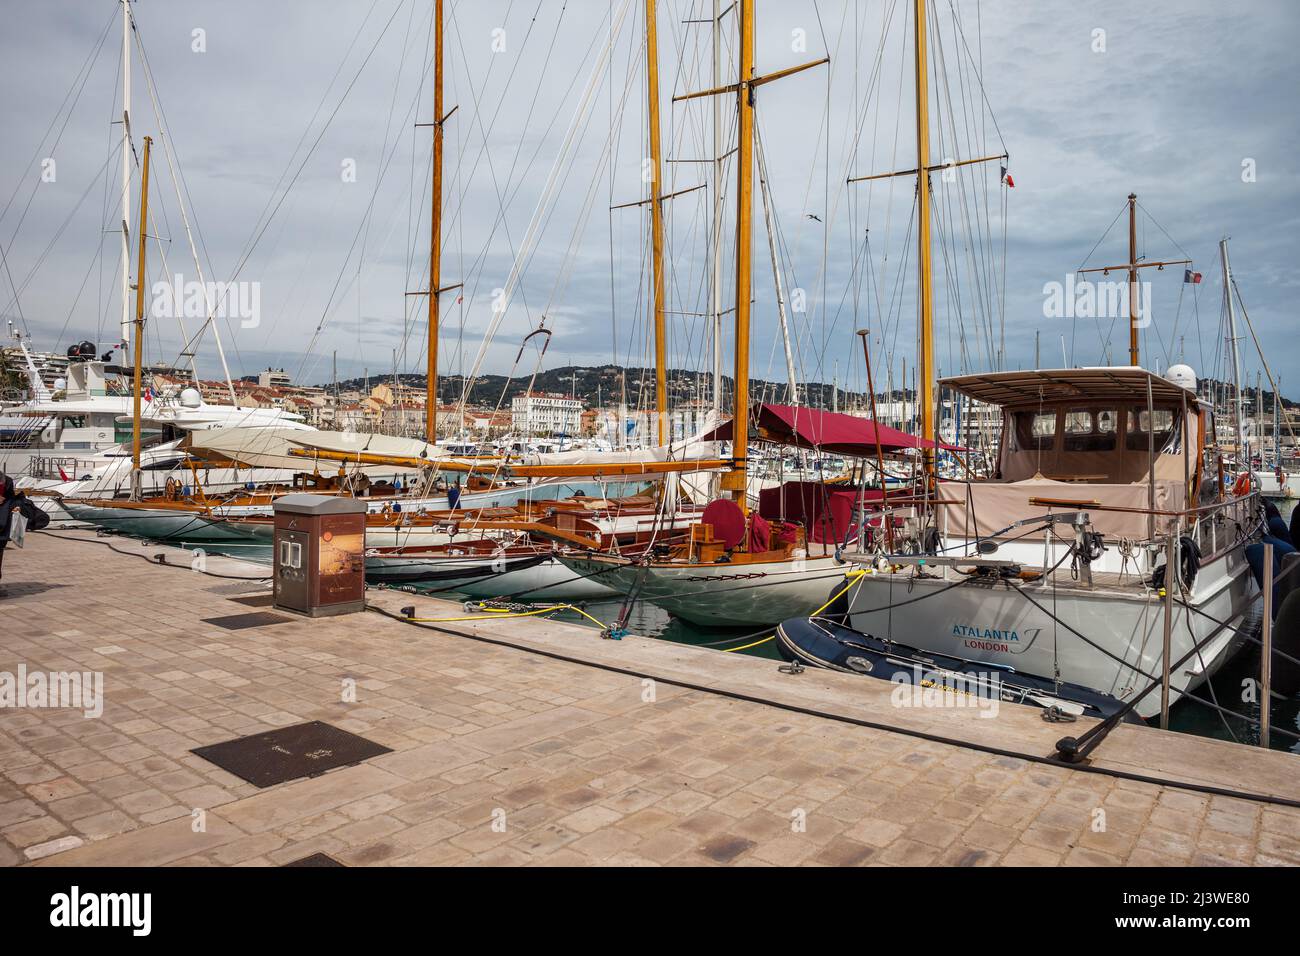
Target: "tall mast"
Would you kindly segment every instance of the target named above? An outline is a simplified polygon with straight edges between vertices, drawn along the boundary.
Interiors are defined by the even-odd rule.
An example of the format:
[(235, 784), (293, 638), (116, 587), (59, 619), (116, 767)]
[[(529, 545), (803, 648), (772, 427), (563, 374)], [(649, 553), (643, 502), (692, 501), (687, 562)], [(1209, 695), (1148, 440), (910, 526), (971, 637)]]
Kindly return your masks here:
[(655, 396), (658, 423), (657, 438), (659, 446), (667, 445), (666, 431), (668, 411), (666, 369), (665, 290), (663, 254), (663, 212), (661, 194), (661, 172), (658, 64), (656, 26), (656, 0), (644, 0), (646, 45), (649, 139), (652, 182), (651, 189), (652, 269), (654, 304)]
[(1232, 285), (1230, 265), (1227, 246), (1227, 237), (1219, 241), (1223, 273), (1224, 291), (1228, 322), (1228, 337), (1232, 366), (1234, 393), (1234, 421), (1237, 438), (1237, 452), (1239, 459), (1245, 458), (1246, 468), (1250, 467), (1248, 450), (1245, 441), (1242, 405), (1240, 361), (1237, 338), (1234, 304), (1231, 289)]
[(1129, 264), (1128, 277), (1130, 344), (1130, 365), (1137, 367), (1140, 363), (1139, 333), (1137, 321), (1137, 303), (1138, 287), (1136, 225), (1136, 194), (1130, 193), (1128, 197), (1129, 225)]
[(122, 305), (120, 339), (124, 347), (130, 340), (131, 331), (130, 274), (130, 186), (132, 150), (130, 127), (131, 84), (131, 46), (130, 41), (131, 17), (130, 0), (122, 0), (123, 12), (122, 60), (123, 68), (122, 80), (123, 94), (121, 155), (122, 163), (121, 206), (122, 259), (121, 288)]
[[(714, 186), (713, 205), (711, 309), (713, 328), (713, 363), (712, 402), (715, 416), (721, 414), (723, 394), (722, 381), (722, 299), (723, 279), (722, 256), (722, 237), (724, 205), (722, 188), (724, 167), (723, 146), (723, 99), (716, 95), (712, 100), (713, 114), (713, 182)], [(714, 89), (723, 86), (722, 72), (721, 0), (713, 0), (713, 59)]]
[[(936, 440), (934, 389), (933, 280), (932, 272), (930, 194), (927, 44), (927, 16), (925, 0), (915, 0), (915, 75), (916, 97), (918, 226), (918, 259), (920, 264), (918, 402), (920, 406), (921, 438), (931, 442)], [(925, 479), (929, 484), (934, 472), (934, 450), (932, 446), (923, 449)]]
[(752, 80), (754, 76), (754, 19), (753, 0), (739, 0), (739, 81), (737, 85), (738, 123), (737, 158), (737, 211), (735, 311), (734, 383), (732, 437), (733, 470), (723, 475), (721, 487), (744, 507), (746, 501), (747, 485), (749, 330), (750, 323), (753, 166), (753, 134), (754, 112)]
[(438, 354), (442, 194), (443, 128), (445, 118), (443, 114), (443, 0), (435, 0), (434, 25), (434, 130), (432, 165), (431, 229), (428, 304), (428, 347), (426, 377), (426, 442), (437, 443), (436, 429), (438, 382)]
[(1190, 265), (1190, 260), (1150, 261), (1140, 261), (1137, 252), (1136, 209), (1136, 194), (1130, 193), (1127, 198), (1129, 217), (1129, 258), (1127, 263), (1117, 265), (1078, 270), (1079, 274), (1100, 272), (1106, 275), (1111, 271), (1122, 268), (1127, 272), (1129, 297), (1130, 365), (1140, 367), (1139, 326), (1138, 304), (1140, 291), (1138, 282), (1139, 270), (1154, 267), (1161, 270), (1168, 265)]
[(144, 148), (141, 181), (138, 266), (135, 286), (136, 298), (134, 323), (133, 392), (132, 491), (132, 500), (140, 500), (142, 477), (141, 467), (142, 389), (142, 353), (144, 314), (144, 299), (146, 283), (146, 238), (149, 170), (152, 139), (146, 135), (144, 139)]

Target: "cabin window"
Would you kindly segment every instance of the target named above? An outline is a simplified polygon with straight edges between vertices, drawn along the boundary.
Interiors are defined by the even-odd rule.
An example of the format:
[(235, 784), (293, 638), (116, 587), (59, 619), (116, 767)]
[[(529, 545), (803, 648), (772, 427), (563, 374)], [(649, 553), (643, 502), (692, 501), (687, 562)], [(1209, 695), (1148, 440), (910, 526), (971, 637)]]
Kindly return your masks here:
[(1131, 451), (1145, 451), (1149, 448), (1154, 424), (1154, 446), (1157, 453), (1169, 450), (1167, 447), (1174, 436), (1174, 425), (1175, 415), (1172, 410), (1159, 408), (1149, 411), (1145, 408), (1137, 407), (1130, 409), (1127, 416), (1127, 429), (1126, 448)]
[(1055, 411), (1043, 412), (1018, 412), (1015, 417), (1016, 433), (1018, 447), (1023, 450), (1049, 450), (1054, 448), (1057, 429), (1057, 416)]
[(1112, 451), (1116, 446), (1115, 421), (1117, 412), (1113, 409), (1068, 409), (1065, 416), (1064, 450), (1073, 452)]

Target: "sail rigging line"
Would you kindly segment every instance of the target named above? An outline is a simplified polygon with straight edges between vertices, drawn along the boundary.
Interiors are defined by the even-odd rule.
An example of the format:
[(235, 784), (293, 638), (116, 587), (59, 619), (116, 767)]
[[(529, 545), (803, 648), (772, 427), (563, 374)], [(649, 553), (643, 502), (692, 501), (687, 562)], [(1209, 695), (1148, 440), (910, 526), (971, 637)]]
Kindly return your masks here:
[[(179, 161), (172, 148), (170, 126), (166, 120), (140, 32), (136, 28), (134, 36), (158, 130), (158, 138), (162, 143), (164, 156), (175, 193), (182, 224), (200, 285), (203, 290), (208, 320), (213, 322), (214, 341), (232, 405), (238, 405), (231, 375), (219, 329), (213, 318), (214, 307), (210, 300), (206, 282), (178, 173)], [(199, 379), (196, 359), (198, 342), (203, 338), (200, 333), (194, 340), (194, 345), (187, 350), (195, 380)], [(162, 190), (157, 194), (157, 202), (169, 235), (172, 231)], [(184, 309), (176, 308), (176, 317), (183, 341), (191, 341), (184, 324)], [(165, 250), (159, 245), (165, 277), (170, 274), (166, 267)], [(161, 356), (162, 346), (160, 338), (156, 344)]]
[[(302, 380), (307, 372), (308, 362), (320, 357), (314, 354), (316, 345), (333, 313), (342, 307), (344, 297), (353, 284), (360, 285), (360, 259), (355, 274), (348, 266), (368, 230), (379, 194), (400, 145), (400, 140), (396, 138), (386, 156), (381, 151), (379, 170), (362, 216), (356, 228), (343, 262), (336, 276), (312, 336), (305, 347), (296, 380)], [(415, 104), (414, 98), (403, 119), (404, 124), (414, 116)], [(395, 213), (389, 228), (389, 236), (397, 225)], [(352, 277), (344, 286), (343, 281), (347, 275)]]
[[(540, 136), (521, 175), (515, 175), (527, 136), (528, 122), (518, 136), (510, 167), (506, 175), (507, 188), (503, 197), (495, 179), (495, 168), (491, 169), (498, 198), (498, 209), (480, 250), (468, 266), (462, 268), (462, 275), (476, 277), (465, 295), (469, 302), (476, 299), (483, 277), (481, 268), (490, 253), (498, 229), (504, 229), (508, 247), (512, 256), (516, 254), (515, 244), (509, 230), (506, 214), (528, 178), (547, 141), (547, 136)], [(513, 67), (492, 116), (486, 127), (479, 123), (481, 135), (479, 152), (470, 168), (467, 180), (472, 180), (482, 155), (487, 151), (491, 133), (495, 128), (497, 117), (509, 93), (509, 81), (515, 76)], [(552, 61), (566, 6), (562, 10), (545, 56), (541, 74), (533, 85), (533, 96), (527, 114), (530, 118), (536, 110), (536, 104)], [(569, 93), (582, 74), (582, 66), (594, 48), (599, 36), (599, 29), (588, 46), (587, 54), (577, 60), (578, 66), (545, 128), (548, 133), (554, 129)], [(462, 225), (461, 206), (452, 215), (452, 226)], [(526, 46), (536, 20), (536, 12), (523, 39)], [(526, 313), (528, 309), (526, 289), (521, 289), (521, 297)], [(471, 83), (470, 96), (477, 96)], [(463, 169), (458, 168), (458, 176), (465, 176)], [(476, 114), (482, 111), (476, 106)], [(516, 64), (523, 58), (516, 58)]]
[[(498, 228), (504, 229), (511, 255), (516, 256), (518, 252), (510, 232), (506, 214), (520, 192), (547, 141), (547, 136), (541, 136), (528, 159), (523, 175), (515, 176), (526, 139), (527, 125), (518, 137), (510, 168), (507, 173), (504, 195), (496, 179), (495, 169), (489, 157), (489, 170), (498, 199), (498, 210), (480, 251), (466, 272), (478, 276), (470, 292), (471, 299), (475, 297), (482, 278), (479, 268), (488, 256)], [(602, 31), (598, 28), (588, 46), (587, 54), (577, 60), (578, 65), (545, 128), (548, 134), (555, 129), (568, 95), (583, 74), (583, 66), (596, 46)], [(537, 100), (544, 85), (543, 81), (553, 59), (553, 55), (561, 30), (566, 5), (562, 10), (543, 62), (542, 74), (533, 85), (533, 99), (528, 111), (530, 117), (535, 110)], [(492, 119), (486, 128), (478, 124), (482, 135), (479, 153), (470, 169), (470, 178), (478, 168), (479, 160), (487, 151), (491, 131), (495, 128), (496, 120), (508, 94), (508, 83), (498, 100)], [(521, 284), (520, 295), (526, 313), (530, 311), (527, 299), (527, 290)], [(533, 29), (531, 23), (525, 38), (525, 44)], [(482, 112), (475, 97), (476, 115)], [(459, 221), (459, 208), (453, 217), (453, 222)], [(476, 93), (471, 85), (470, 96), (477, 97)], [(512, 68), (510, 79), (515, 74)]]
[[(402, 0), (395, 7), (336, 104), (283, 190), (279, 188), (301, 144), (306, 138), (333, 84), (332, 80), (304, 133), (277, 185), (255, 225), (253, 233), (239, 256), (222, 298), (217, 305), (218, 310), (224, 305), (224, 299), (242, 272), (272, 221), (296, 184), (307, 164), (329, 129), (406, 0)], [(336, 79), (361, 34), (360, 28), (354, 35), (352, 44), (335, 74)], [(202, 335), (213, 318), (210, 316), (196, 333), (196, 337)], [(375, 0), (362, 23), (362, 29), (379, 1)], [(309, 354), (320, 332), (319, 326), (307, 350)], [(188, 341), (183, 349), (188, 352), (194, 346)]]
[[(476, 297), (481, 276), (476, 270), (487, 256), (498, 227), (504, 231), (507, 247), (513, 256), (518, 252), (505, 214), (523, 183), (524, 177), (516, 178), (513, 190), (509, 187), (527, 132), (527, 121), (516, 142), (516, 148), (506, 180), (506, 187), (504, 193), (488, 146), (503, 104), (509, 91), (510, 83), (522, 57), (516, 57), (491, 119), (485, 127), (482, 118), (485, 112), (477, 90), (472, 82), (468, 88), (473, 107), (470, 128), (478, 127), (480, 134), (480, 149), (469, 169), (468, 178), (472, 180), (483, 158), (487, 156), (487, 167), (493, 190), (497, 197), (498, 210), (479, 256), (469, 268), (480, 278), (474, 282), (470, 298)], [(531, 116), (552, 58), (552, 54), (567, 7), (567, 3), (562, 6), (550, 47), (543, 61), (542, 73), (534, 85), (534, 97), (527, 116)], [(470, 59), (465, 53), (461, 31), (455, 30), (455, 38), (463, 59), (468, 63)], [(459, 207), (452, 213), (451, 224), (453, 228), (460, 224), (463, 207)], [(537, 16), (536, 10), (525, 34), (525, 44), (531, 35)], [(528, 311), (527, 290), (521, 287), (520, 294), (526, 313)], [(490, 76), (495, 63), (490, 61), (484, 76), (484, 85)], [(581, 64), (585, 59), (579, 60), (579, 67), (570, 83), (569, 90), (581, 72)], [(457, 406), (463, 410), (468, 392), (463, 392)], [(542, 136), (534, 153), (534, 160), (546, 138)], [(547, 128), (548, 132), (554, 125), (554, 116)], [(476, 373), (465, 378), (466, 382), (475, 377)], [(507, 10), (514, 8), (512, 0)], [(558, 107), (555, 116), (559, 115)], [(528, 169), (532, 167), (531, 160)], [(463, 354), (461, 360), (463, 369)]]
[[(404, 290), (415, 289), (415, 280), (412, 269), (415, 258), (415, 237), (423, 222), (423, 214), (428, 203), (417, 200), (417, 196), (429, 196), (432, 192), (432, 144), (430, 148), (429, 178), (421, 177), (421, 189), (417, 193), (416, 182), (418, 136), (412, 134), (407, 183), (405, 261)], [(430, 50), (436, 28), (437, 4), (430, 4), (427, 24), (420, 30), (424, 43), (419, 61), (422, 65), (417, 86), (415, 115), (421, 115), (424, 104), (424, 97), (429, 71), (433, 66)], [(408, 358), (407, 350), (415, 324), (419, 303), (417, 298), (404, 296), (402, 322), (401, 350), (404, 363)], [(356, 332), (358, 355), (361, 351), (361, 321), (359, 301)], [(411, 16), (408, 20), (408, 34), (413, 33), (413, 7)], [(455, 86), (455, 71), (447, 70), (452, 76), (453, 90)], [(461, 155), (461, 144), (458, 139), (456, 155)], [(465, 194), (463, 190), (458, 200), (463, 203)], [(406, 56), (407, 47), (404, 42), (402, 56)], [(428, 189), (423, 188), (426, 182), (430, 183)], [(431, 286), (433, 282), (425, 282), (425, 286)], [(457, 175), (457, 183), (462, 182)]]
[[(14, 286), (13, 296), (7, 301), (1, 312), (7, 312), (11, 307), (15, 307), (19, 300), (19, 296), (25, 292), (37, 273), (44, 264), (92, 190), (98, 185), (99, 175), (118, 154), (120, 148), (108, 156), (105, 161), (95, 172), (74, 205), (40, 253), (20, 284)], [(8, 261), (5, 256), (6, 270)]]
[[(50, 125), (38, 143), (32, 159), (23, 167), (25, 172), (41, 160), (42, 155), (51, 156), (56, 152), (104, 45), (109, 32), (117, 18), (115, 10), (108, 18), (104, 29), (77, 73), (50, 121)], [(25, 334), (30, 337), (30, 331), (25, 314), (18, 299), (18, 290), (13, 278), (8, 256), (40, 186), (41, 181), (38, 176), (31, 184), (31, 192), (15, 225), (7, 246), (0, 245), (0, 262), (14, 292), (14, 303)], [(4, 220), (27, 179), (22, 175), (15, 184), (14, 189), (0, 213), (0, 223)], [(44, 147), (61, 115), (63, 120), (49, 150)]]
[[(413, 30), (415, 7), (413, 3), (409, 9), (406, 29), (397, 61), (379, 154), (382, 158), (387, 151), (403, 73), (408, 59), (409, 40), (418, 34)], [(358, 309), (358, 335), (360, 332), (362, 291), (361, 274), (366, 256), (378, 188), (377, 184), (363, 217), (365, 228), (357, 258), (356, 277)], [(421, 67), (414, 110), (417, 114), (430, 68), (428, 49), (430, 31), (422, 30), (425, 40), (425, 55), (420, 59)], [(409, 336), (408, 313), (413, 304), (406, 301), (408, 297), (404, 297), (403, 334), (399, 350), (401, 354), (400, 364), (405, 365), (407, 361), (407, 348)], [(410, 289), (410, 261), (408, 256), (407, 269), (407, 281), (402, 288)], [(408, 205), (408, 251), (410, 247), (410, 218)], [(429, 14), (431, 21), (435, 14), (435, 6), (431, 5)], [(395, 356), (394, 371), (395, 377), (400, 363)], [(387, 239), (395, 227), (395, 215)], [(272, 330), (268, 328), (265, 339), (269, 339)], [(398, 136), (392, 154), (396, 155)], [(416, 137), (411, 136), (413, 151)]]
[[(1100, 237), (1074, 270), (1074, 274), (1078, 274), (1091, 259), (1100, 245), (1105, 241), (1114, 227), (1128, 210), (1127, 202), (1121, 206), (1114, 218)], [(1110, 329), (1103, 335), (1099, 317), (1094, 316), (1093, 321), (1103, 349), (1108, 348), (1107, 344), (1114, 325), (1113, 321)], [(1078, 319), (1077, 314), (1071, 321), (1071, 338), (1070, 351), (1071, 361), (1073, 361), (1075, 337), (1077, 333)], [(1104, 362), (1104, 352), (1102, 357)]]
[[(956, 190), (964, 239), (962, 244), (964, 255), (957, 255), (956, 229), (950, 226), (947, 240), (951, 248), (952, 261), (944, 264), (950, 271), (949, 282), (953, 291), (960, 295), (960, 276), (956, 266), (959, 260), (963, 260), (975, 288), (971, 300), (977, 320), (976, 327), (985, 345), (987, 366), (994, 366), (995, 338), (989, 297), (983, 280), (988, 264), (987, 256), (983, 253), (985, 230), (972, 228), (975, 218), (971, 206), (979, 204), (975, 180), (956, 177), (954, 169), (953, 183), (963, 184)], [(947, 106), (948, 136), (950, 140), (950, 155), (981, 155), (985, 149), (984, 142), (975, 142), (970, 125), (970, 113), (966, 97), (965, 71), (960, 64), (957, 70), (966, 137), (963, 141), (956, 123), (957, 111), (953, 104), (951, 78), (944, 39), (936, 8), (931, 8), (932, 30), (936, 52), (936, 72), (943, 95), (939, 100), (937, 130), (942, 155), (945, 132), (943, 105)], [(945, 182), (944, 197), (949, 207), (946, 211), (948, 224), (952, 224), (957, 217), (952, 208), (952, 191)], [(967, 313), (958, 298), (956, 315), (960, 317)], [(973, 198), (968, 197), (964, 184), (969, 181)], [(987, 224), (987, 202), (981, 222)], [(936, 209), (943, 216), (944, 210), (942, 202)], [(937, 226), (942, 230), (944, 221), (938, 217)], [(987, 183), (987, 175), (977, 181)], [(941, 234), (940, 244), (943, 249), (944, 238)], [(976, 244), (980, 250), (978, 262)]]
[[(1000, 359), (1005, 343), (1005, 317), (1002, 299), (995, 300), (996, 290), (1000, 287), (991, 281), (987, 288), (985, 305), (990, 338), (990, 352)], [(982, 64), (975, 64), (969, 55), (961, 62), (958, 73), (968, 145), (976, 141), (976, 136), (970, 125), (970, 118), (975, 108), (968, 97), (967, 68), (974, 73), (976, 83), (980, 82), (983, 74)], [(983, 219), (982, 248), (984, 254), (981, 266), (989, 276), (997, 277), (999, 273), (988, 216)], [(987, 120), (990, 111), (980, 110), (980, 118), (977, 155), (985, 155), (988, 151)], [(1000, 177), (1000, 194), (1003, 232), (1005, 236), (1005, 203), (1008, 193), (1004, 177)], [(983, 207), (986, 211), (990, 208), (988, 179), (987, 175), (978, 181), (983, 190)], [(950, 3), (958, 37), (963, 33), (961, 18), (955, 7)], [(993, 317), (996, 313), (998, 320), (998, 332), (994, 332)], [(1004, 142), (1000, 142), (1003, 154), (1009, 153)], [(977, 31), (977, 36), (982, 50), (982, 37)], [(945, 75), (945, 87), (949, 83)], [(998, 368), (995, 361), (991, 367)], [(979, 17), (979, 11), (977, 6), (977, 22)], [(1005, 258), (1001, 266), (1005, 268)]]
[[(590, 75), (577, 110), (566, 134), (546, 182), (516, 256), (499, 301), (499, 307), (494, 309), (486, 331), (465, 382), (477, 377), (486, 358), (487, 350), (509, 307), (510, 302), (522, 277), (522, 268), (540, 236), (540, 225), (559, 185), (561, 171), (585, 118), (589, 114), (592, 100), (613, 45), (612, 41), (605, 45)], [(631, 4), (629, 0), (624, 1), (614, 14), (617, 25), (611, 32), (616, 39)], [(461, 403), (465, 403), (467, 392), (463, 389)]]

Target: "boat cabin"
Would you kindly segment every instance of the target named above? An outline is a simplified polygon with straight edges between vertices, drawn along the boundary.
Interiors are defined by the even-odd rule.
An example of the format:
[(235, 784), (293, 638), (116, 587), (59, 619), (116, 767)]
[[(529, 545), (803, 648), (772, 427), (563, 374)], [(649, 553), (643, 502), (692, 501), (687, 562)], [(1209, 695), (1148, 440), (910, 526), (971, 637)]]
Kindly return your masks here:
[(1099, 510), (1106, 507), (1156, 511), (1183, 511), (1198, 501), (1202, 492), (1214, 493), (1215, 481), (1205, 481), (1207, 464), (1202, 453), (1206, 425), (1191, 369), (1174, 365), (1168, 378), (1132, 366), (1001, 372), (943, 379), (941, 386), (1002, 409), (1002, 431), (993, 474), (984, 480), (941, 482), (941, 531), (952, 537), (977, 537), (991, 534), (1020, 519), (1075, 507), (1089, 511), (1094, 527), (1108, 537), (1146, 538), (1150, 530), (1148, 515)]

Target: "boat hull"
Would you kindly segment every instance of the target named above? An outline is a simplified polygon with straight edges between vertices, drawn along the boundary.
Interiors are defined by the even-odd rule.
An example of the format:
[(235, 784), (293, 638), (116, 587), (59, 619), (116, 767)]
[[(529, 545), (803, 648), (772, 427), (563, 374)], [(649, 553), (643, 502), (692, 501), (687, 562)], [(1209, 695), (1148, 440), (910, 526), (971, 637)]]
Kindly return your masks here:
[[(865, 575), (852, 591), (847, 624), (858, 632), (930, 651), (1036, 675), (1054, 675), (1126, 702), (1162, 675), (1164, 604), (1154, 591), (1136, 586), (1086, 589), (1073, 584), (1053, 586), (1015, 580), (947, 577), (914, 577), (904, 572)], [(1171, 660), (1176, 663), (1199, 642), (1207, 641), (1199, 654), (1171, 674), (1171, 702), (1204, 682), (1245, 643), (1246, 607), (1257, 589), (1239, 548), (1202, 567), (1187, 601), (1194, 610), (1174, 605)], [(1148, 693), (1136, 708), (1142, 717), (1160, 712), (1160, 694)], [(1220, 630), (1215, 621), (1227, 621), (1231, 626)]]
[(834, 557), (738, 564), (634, 564), (628, 560), (594, 555), (560, 555), (560, 560), (576, 573), (597, 576), (597, 580), (625, 595), (630, 594), (692, 624), (722, 627), (760, 627), (819, 609), (833, 593), (837, 582), (843, 582), (845, 565)]
[(61, 505), (73, 520), (90, 524), (114, 532), (148, 539), (203, 543), (211, 543), (231, 541), (248, 542), (256, 539), (236, 525), (192, 511), (142, 508), (101, 507), (85, 503), (64, 500)]

